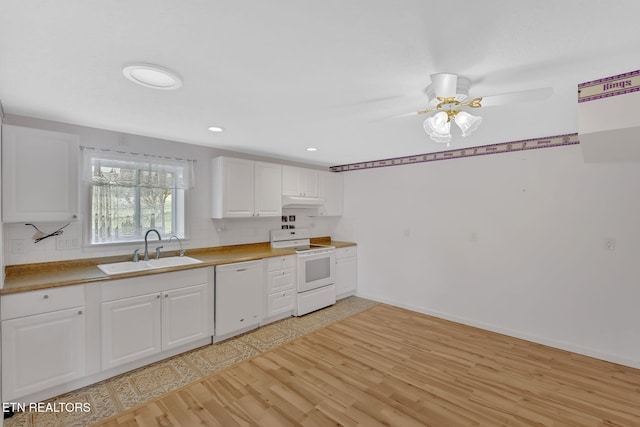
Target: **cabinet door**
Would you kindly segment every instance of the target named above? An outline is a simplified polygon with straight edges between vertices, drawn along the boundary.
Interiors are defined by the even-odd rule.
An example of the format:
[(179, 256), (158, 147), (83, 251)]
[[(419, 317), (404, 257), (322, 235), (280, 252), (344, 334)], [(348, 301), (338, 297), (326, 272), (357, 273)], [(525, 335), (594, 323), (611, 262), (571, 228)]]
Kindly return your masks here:
[(297, 167), (282, 165), (282, 195), (291, 196), (302, 196), (301, 169)]
[(74, 380), (85, 375), (86, 354), (85, 337), (85, 318), (82, 306), (74, 308), (2, 321), (2, 400), (7, 401)]
[(301, 169), (301, 178), (302, 196), (307, 197), (318, 197), (319, 193), (319, 171), (310, 169)]
[(79, 174), (79, 136), (55, 132), (5, 125), (2, 128), (2, 190), (3, 203), (2, 210), (4, 222), (45, 221), (49, 222), (70, 220), (78, 215)]
[(162, 313), (162, 349), (165, 350), (175, 347), (210, 336), (208, 325), (208, 311), (214, 307), (208, 307), (208, 284), (203, 284), (170, 291), (163, 292)]
[(213, 177), (213, 217), (218, 218), (241, 217), (250, 217), (254, 215), (254, 162), (250, 160), (222, 157), (212, 159)]
[(341, 216), (343, 213), (343, 177), (340, 173), (330, 172), (319, 172), (319, 197), (324, 200), (324, 204), (320, 209), (320, 215), (329, 216)]
[(255, 166), (254, 170), (255, 176), (255, 181), (254, 208), (256, 216), (273, 216), (277, 217), (281, 216), (282, 208), (281, 188), (282, 186), (282, 165), (260, 162), (255, 162)]
[(157, 353), (161, 351), (161, 311), (160, 294), (152, 294), (101, 303), (102, 335), (102, 370), (108, 369), (117, 366)]
[(215, 335), (222, 336), (259, 323), (261, 319), (260, 308), (263, 295), (262, 288), (262, 262), (251, 262), (231, 264), (216, 268), (215, 291)]
[(357, 286), (357, 257), (340, 258), (336, 260), (336, 295), (339, 297), (344, 297), (355, 293)]

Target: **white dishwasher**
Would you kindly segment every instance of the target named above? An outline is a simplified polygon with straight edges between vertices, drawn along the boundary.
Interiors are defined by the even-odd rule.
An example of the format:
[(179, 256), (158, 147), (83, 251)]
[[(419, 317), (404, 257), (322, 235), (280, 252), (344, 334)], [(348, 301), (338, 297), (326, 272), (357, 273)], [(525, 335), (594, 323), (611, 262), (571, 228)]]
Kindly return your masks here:
[(261, 321), (261, 306), (263, 294), (263, 265), (262, 260), (219, 265), (215, 267), (215, 332), (214, 341), (219, 341), (244, 332), (258, 326)]

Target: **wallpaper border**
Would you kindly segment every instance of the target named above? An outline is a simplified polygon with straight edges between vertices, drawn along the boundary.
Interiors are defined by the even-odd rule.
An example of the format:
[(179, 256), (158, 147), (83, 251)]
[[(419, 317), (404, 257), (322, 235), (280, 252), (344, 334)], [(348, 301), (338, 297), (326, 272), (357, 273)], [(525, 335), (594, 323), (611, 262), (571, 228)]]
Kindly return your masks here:
[(440, 152), (399, 157), (380, 160), (362, 162), (335, 166), (331, 166), (330, 170), (334, 172), (341, 172), (411, 164), (471, 157), (521, 151), (556, 147), (579, 144), (578, 133), (559, 135), (555, 136), (500, 143), (484, 146), (465, 148)]

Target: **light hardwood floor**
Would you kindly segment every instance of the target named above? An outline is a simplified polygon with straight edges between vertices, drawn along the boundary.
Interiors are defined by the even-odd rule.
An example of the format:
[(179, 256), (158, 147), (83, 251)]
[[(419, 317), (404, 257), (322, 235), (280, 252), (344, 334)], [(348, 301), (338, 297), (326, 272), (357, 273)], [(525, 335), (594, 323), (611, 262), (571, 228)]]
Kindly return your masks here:
[(640, 370), (625, 367), (431, 317), (383, 304), (379, 304), (365, 311), (299, 338), (148, 403), (110, 418), (96, 425), (101, 427), (148, 426), (320, 426), (338, 425), (351, 426), (561, 426), (640, 426)]

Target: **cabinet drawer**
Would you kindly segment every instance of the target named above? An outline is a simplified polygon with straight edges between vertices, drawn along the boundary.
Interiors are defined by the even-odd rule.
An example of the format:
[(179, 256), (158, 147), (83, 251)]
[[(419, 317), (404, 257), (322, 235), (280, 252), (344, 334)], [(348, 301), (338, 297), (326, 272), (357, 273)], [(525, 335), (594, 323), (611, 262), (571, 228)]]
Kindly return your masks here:
[(289, 256), (273, 257), (267, 259), (267, 271), (272, 271), (291, 268), (295, 268), (295, 255), (287, 255)]
[(267, 272), (267, 293), (270, 294), (275, 292), (279, 292), (287, 290), (294, 289), (295, 283), (295, 270), (296, 269), (292, 268), (281, 270)]
[(345, 247), (336, 249), (335, 254), (336, 252), (336, 259), (339, 259), (351, 257), (356, 257), (357, 255), (357, 246), (348, 246), (350, 247)]
[(1, 319), (3, 320), (44, 313), (76, 307), (84, 305), (84, 285), (79, 285), (75, 286), (67, 286), (13, 294), (2, 296), (0, 300), (1, 304)]
[(273, 316), (287, 312), (291, 312), (294, 308), (295, 298), (296, 294), (294, 290), (291, 290), (283, 292), (279, 292), (268, 296), (268, 312), (267, 317)]

